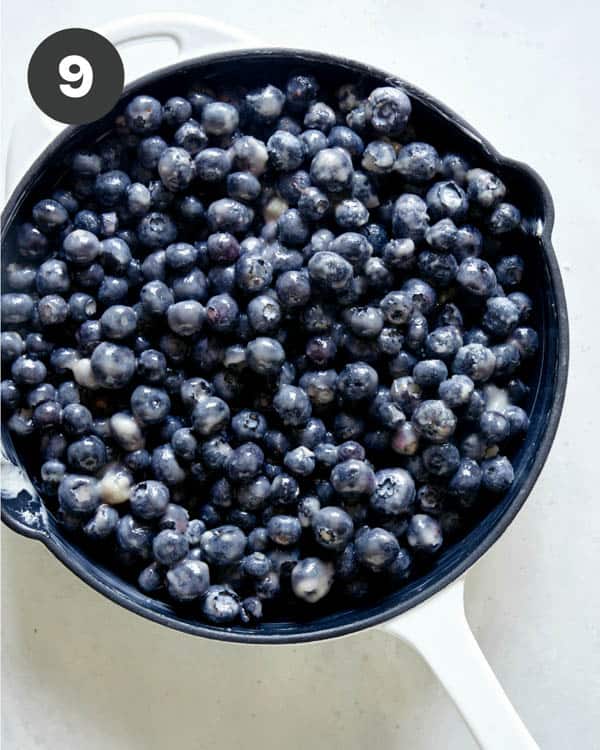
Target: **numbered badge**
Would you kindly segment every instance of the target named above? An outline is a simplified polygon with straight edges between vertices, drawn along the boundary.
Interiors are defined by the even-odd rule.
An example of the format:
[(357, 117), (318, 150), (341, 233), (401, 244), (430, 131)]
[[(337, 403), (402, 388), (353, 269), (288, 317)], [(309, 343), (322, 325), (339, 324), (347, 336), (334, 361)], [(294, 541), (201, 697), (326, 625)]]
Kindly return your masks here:
[(39, 108), (48, 116), (63, 123), (78, 124), (90, 122), (103, 116), (114, 107), (123, 89), (124, 77), (123, 63), (117, 50), (105, 37), (91, 30), (72, 28), (57, 32), (46, 38), (36, 49), (30, 61), (28, 71), (28, 83), (31, 95)]

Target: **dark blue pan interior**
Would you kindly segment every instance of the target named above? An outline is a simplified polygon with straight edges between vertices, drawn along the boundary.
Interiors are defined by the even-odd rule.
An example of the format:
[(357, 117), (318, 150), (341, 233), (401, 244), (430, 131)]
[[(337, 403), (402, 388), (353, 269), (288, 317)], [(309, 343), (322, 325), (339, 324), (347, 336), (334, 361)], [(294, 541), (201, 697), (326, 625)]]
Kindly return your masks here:
[[(536, 225), (536, 233), (524, 239), (520, 250), (527, 259), (530, 287), (537, 318), (532, 322), (540, 334), (540, 352), (530, 377), (530, 430), (514, 461), (517, 476), (508, 494), (459, 542), (445, 551), (436, 561), (432, 569), (397, 592), (360, 607), (317, 614), (312, 620), (267, 622), (254, 629), (244, 627), (214, 628), (194, 618), (193, 613), (177, 611), (163, 601), (148, 598), (134, 585), (92, 559), (61, 528), (46, 510), (20, 467), (10, 435), (2, 425), (2, 450), (9, 463), (3, 464), (2, 519), (17, 532), (40, 539), (70, 569), (98, 591), (132, 611), (167, 626), (193, 634), (230, 641), (274, 643), (299, 642), (343, 635), (388, 620), (421, 602), (458, 577), (483, 554), (506, 529), (526, 499), (546, 459), (557, 428), (565, 392), (568, 363), (568, 322), (563, 288), (551, 241), (554, 212), (551, 197), (544, 183), (531, 168), (503, 157), (472, 128), (438, 101), (403, 80), (355, 62), (316, 53), (292, 50), (250, 50), (201, 58), (155, 72), (127, 87), (122, 98), (144, 91), (160, 98), (186, 91), (192, 82), (220, 82), (230, 85), (269, 81), (281, 85), (293, 70), (314, 70), (321, 81), (333, 85), (359, 80), (371, 88), (389, 81), (403, 86), (413, 100), (413, 117), (421, 139), (431, 141), (440, 151), (452, 149), (466, 155), (472, 164), (497, 172), (508, 187), (511, 198)], [(67, 154), (75, 147), (92, 142), (109, 131), (115, 113), (89, 125), (70, 128), (55, 140), (28, 171), (8, 202), (2, 218), (3, 264), (10, 260), (14, 252), (14, 233), (22, 211), (29, 208), (34, 200), (60, 177)]]

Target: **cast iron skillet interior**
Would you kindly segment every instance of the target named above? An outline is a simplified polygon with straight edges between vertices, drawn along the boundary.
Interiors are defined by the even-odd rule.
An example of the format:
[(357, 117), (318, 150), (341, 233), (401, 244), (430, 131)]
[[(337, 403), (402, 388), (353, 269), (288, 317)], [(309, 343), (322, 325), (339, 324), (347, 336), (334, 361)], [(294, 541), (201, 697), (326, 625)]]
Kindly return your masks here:
[[(442, 553), (429, 571), (396, 592), (353, 608), (311, 610), (311, 619), (265, 622), (254, 628), (235, 626), (224, 629), (207, 625), (195, 617), (194, 610), (177, 610), (164, 601), (145, 596), (134, 583), (118, 575), (88, 553), (58, 525), (52, 513), (46, 511), (33, 487), (26, 481), (15, 484), (13, 476), (21, 465), (6, 426), (2, 425), (3, 450), (10, 462), (4, 473), (2, 496), (2, 519), (18, 532), (41, 539), (55, 555), (84, 581), (115, 602), (154, 621), (188, 633), (228, 641), (266, 643), (300, 642), (339, 636), (374, 625), (398, 615), (428, 598), (462, 574), (499, 538), (524, 503), (545, 462), (557, 428), (565, 392), (568, 361), (568, 331), (566, 305), (559, 270), (550, 239), (555, 211), (547, 188), (535, 172), (525, 165), (504, 158), (470, 126), (439, 102), (408, 83), (366, 65), (317, 53), (292, 50), (250, 50), (203, 57), (157, 71), (126, 87), (121, 100), (146, 92), (163, 100), (175, 94), (184, 94), (193, 82), (256, 85), (268, 82), (281, 86), (294, 70), (311, 70), (326, 87), (361, 80), (368, 89), (391, 83), (401, 85), (412, 98), (413, 116), (419, 139), (428, 140), (440, 151), (452, 150), (465, 155), (472, 164), (496, 172), (507, 185), (510, 198), (537, 225), (537, 232), (523, 239), (520, 250), (526, 257), (528, 278), (536, 316), (532, 323), (540, 335), (540, 349), (531, 377), (530, 403), (526, 405), (532, 419), (527, 437), (514, 459), (515, 480), (509, 492), (466, 536)], [(75, 148), (89, 145), (111, 129), (115, 112), (89, 125), (68, 128), (39, 157), (14, 191), (2, 216), (2, 244), (4, 265), (16, 256), (14, 233), (35, 201), (47, 194), (63, 172), (66, 157)], [(120, 102), (115, 111), (123, 111)]]

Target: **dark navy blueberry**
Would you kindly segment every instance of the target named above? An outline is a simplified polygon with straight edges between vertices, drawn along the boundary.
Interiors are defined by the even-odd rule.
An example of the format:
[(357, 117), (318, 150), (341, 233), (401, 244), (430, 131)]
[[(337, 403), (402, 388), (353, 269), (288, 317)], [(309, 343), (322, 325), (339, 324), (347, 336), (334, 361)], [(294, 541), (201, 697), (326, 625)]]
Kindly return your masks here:
[(12, 331), (3, 331), (0, 335), (0, 350), (3, 362), (8, 363), (12, 362), (25, 351), (25, 345), (21, 336), (18, 332)]
[(162, 106), (162, 121), (164, 125), (172, 128), (182, 124), (190, 118), (192, 113), (192, 106), (189, 101), (179, 96), (175, 96), (168, 99)]
[(267, 528), (267, 532), (271, 540), (276, 544), (283, 546), (294, 546), (300, 539), (302, 531), (302, 527), (297, 517), (286, 515), (275, 515), (268, 521)]
[(362, 227), (369, 221), (369, 211), (359, 200), (352, 198), (341, 201), (336, 205), (334, 213), (336, 222), (342, 229), (350, 230)]
[(154, 475), (157, 480), (166, 484), (170, 487), (179, 484), (184, 481), (186, 477), (186, 473), (179, 463), (174, 451), (170, 445), (163, 445), (156, 448), (152, 454), (152, 470)]
[(327, 148), (328, 144), (328, 137), (321, 131), (313, 129), (308, 129), (301, 133), (299, 137), (303, 143), (306, 156), (308, 159), (312, 159), (318, 151)]
[[(332, 127), (327, 138), (327, 145), (330, 147), (339, 147), (345, 149), (353, 158), (357, 158), (361, 156), (365, 148), (362, 138), (354, 131), (348, 127), (337, 125)], [(323, 145), (321, 148), (327, 147)]]
[(56, 295), (46, 295), (39, 300), (37, 307), (40, 323), (45, 326), (52, 326), (64, 323), (67, 319), (69, 315), (69, 306), (62, 296)]
[(162, 566), (158, 563), (152, 563), (141, 571), (138, 577), (137, 582), (141, 590), (148, 594), (151, 594), (161, 589), (164, 584), (164, 572)]
[(167, 149), (168, 145), (161, 136), (155, 135), (141, 140), (137, 149), (137, 153), (140, 164), (147, 169), (156, 169), (160, 158), (161, 154)]
[[(459, 263), (463, 261), (467, 258), (476, 258), (481, 254), (483, 245), (483, 238), (480, 231), (475, 227), (468, 225), (460, 226), (455, 235), (452, 251)], [(470, 289), (471, 293), (474, 290)]]
[(137, 329), (137, 316), (133, 308), (122, 305), (114, 305), (105, 310), (100, 319), (101, 326), (103, 335), (107, 338), (117, 340), (129, 337)]
[(457, 470), (460, 463), (460, 454), (458, 448), (451, 443), (445, 443), (438, 445), (431, 445), (424, 449), (422, 457), (425, 468), (433, 477), (445, 477), (451, 475)]
[(517, 327), (512, 333), (510, 337), (510, 342), (516, 346), (522, 358), (525, 359), (532, 357), (536, 354), (539, 346), (539, 339), (538, 335), (534, 329), (527, 327)]
[(146, 247), (151, 248), (156, 248), (165, 247), (175, 241), (177, 234), (176, 226), (170, 217), (164, 213), (155, 211), (148, 214), (141, 219), (137, 229), (137, 234), (141, 243)]
[(17, 385), (32, 386), (38, 385), (45, 380), (47, 373), (47, 369), (43, 362), (26, 355), (22, 355), (13, 362), (11, 369), (12, 380), (13, 379)]
[(338, 377), (337, 389), (343, 399), (352, 402), (370, 399), (374, 397), (378, 387), (378, 376), (376, 370), (365, 362), (355, 362), (347, 365), (343, 368)]
[(293, 474), (304, 477), (310, 476), (315, 470), (316, 463), (313, 451), (305, 446), (301, 445), (287, 453), (284, 458), (284, 466)]
[(106, 447), (102, 440), (92, 435), (83, 437), (79, 440), (72, 443), (67, 450), (67, 460), (70, 468), (77, 472), (82, 472), (95, 474), (105, 465), (107, 458)]
[(151, 465), (151, 455), (146, 449), (138, 449), (125, 454), (123, 460), (124, 465), (133, 473), (143, 474), (148, 470)]
[(425, 343), (426, 352), (431, 356), (446, 360), (452, 359), (456, 354), (462, 345), (463, 341), (460, 329), (453, 325), (439, 327), (430, 332), (427, 336)]
[(162, 565), (170, 566), (177, 562), (186, 556), (189, 546), (187, 539), (184, 535), (174, 530), (166, 529), (157, 534), (153, 541), (152, 547), (154, 559)]
[(397, 158), (395, 168), (408, 182), (425, 182), (429, 181), (439, 172), (440, 166), (439, 156), (435, 148), (429, 144), (421, 142), (413, 142), (402, 147), (399, 152)]
[(321, 251), (314, 254), (308, 263), (308, 272), (311, 279), (321, 284), (325, 287), (334, 290), (344, 289), (353, 276), (353, 269), (351, 263), (343, 257), (336, 251)]
[(503, 378), (513, 374), (518, 368), (521, 362), (521, 356), (519, 348), (514, 342), (509, 340), (505, 343), (492, 347), (491, 352), (495, 360), (495, 364), (494, 373), (496, 377)]
[(84, 405), (77, 403), (65, 405), (63, 412), (63, 427), (68, 434), (75, 435), (82, 435), (91, 430), (92, 424), (92, 415), (89, 409)]
[(32, 260), (39, 260), (45, 257), (48, 253), (48, 238), (36, 227), (28, 222), (20, 226), (17, 235), (17, 247), (21, 256)]
[(488, 225), (492, 234), (503, 234), (514, 230), (520, 225), (521, 219), (521, 213), (517, 207), (509, 203), (499, 203), (494, 209), (490, 215)]
[(131, 183), (130, 177), (124, 172), (120, 170), (111, 170), (100, 174), (96, 177), (94, 185), (94, 194), (100, 205), (107, 208), (111, 208), (117, 206), (124, 200), (127, 189)]
[(460, 185), (464, 185), (466, 181), (466, 176), (469, 169), (469, 164), (462, 156), (454, 153), (448, 153), (443, 156), (441, 160), (441, 173), (449, 180), (453, 180)]
[(273, 478), (269, 495), (270, 501), (276, 505), (289, 505), (297, 502), (300, 491), (298, 483), (294, 478), (287, 474), (283, 473), (279, 473)]
[(130, 101), (125, 110), (125, 118), (127, 125), (134, 133), (141, 134), (145, 134), (157, 131), (160, 127), (162, 120), (162, 108), (160, 102), (151, 96), (145, 95), (139, 95)]
[(441, 399), (452, 409), (467, 405), (474, 391), (474, 384), (470, 377), (458, 374), (460, 375), (453, 375), (439, 384), (438, 392)]
[(526, 432), (529, 426), (529, 418), (526, 412), (521, 407), (514, 405), (509, 405), (503, 412), (505, 418), (508, 420), (510, 429), (510, 436), (511, 438)]
[(134, 374), (136, 365), (135, 356), (130, 348), (109, 342), (101, 342), (94, 350), (90, 358), (92, 372), (99, 385), (104, 388), (122, 388), (130, 381)]
[(295, 111), (304, 110), (316, 99), (319, 89), (319, 85), (314, 77), (308, 74), (296, 74), (287, 81), (286, 88), (286, 100), (291, 109)]
[(377, 345), (380, 352), (387, 355), (392, 356), (398, 355), (401, 351), (404, 337), (398, 329), (391, 327), (383, 327), (377, 338)]
[(440, 359), (429, 359), (418, 362), (413, 369), (412, 376), (417, 384), (424, 388), (437, 388), (448, 376), (448, 371), (445, 363)]
[(368, 496), (374, 491), (375, 485), (375, 474), (369, 465), (361, 460), (351, 459), (337, 464), (333, 469), (331, 473), (331, 484), (338, 495), (347, 498), (353, 498), (363, 496)]
[(482, 472), (482, 483), (483, 487), (491, 492), (499, 494), (505, 492), (511, 485), (514, 479), (514, 470), (509, 460), (503, 456), (497, 456), (497, 457), (486, 460), (481, 464)]
[(479, 422), (479, 426), (481, 433), (487, 442), (492, 445), (502, 442), (507, 439), (510, 433), (510, 423), (506, 416), (496, 411), (486, 410), (481, 415)]
[(517, 255), (511, 255), (509, 256), (503, 256), (497, 263), (495, 267), (496, 276), (498, 283), (505, 287), (512, 287), (517, 286), (522, 282), (525, 264), (521, 256)]
[(6, 379), (1, 382), (0, 387), (2, 408), (6, 410), (7, 413), (11, 413), (17, 409), (20, 403), (21, 395), (20, 391), (16, 384), (12, 380)]
[(51, 427), (55, 427), (61, 424), (62, 420), (62, 407), (57, 401), (51, 400), (47, 400), (35, 407), (32, 416), (33, 421), (36, 427), (40, 429), (45, 429)]
[(397, 556), (400, 550), (400, 546), (396, 538), (389, 532), (381, 528), (370, 528), (364, 527), (358, 531), (355, 540), (356, 555), (360, 563), (374, 572), (379, 572), (390, 566)]
[(95, 235), (100, 236), (102, 229), (102, 224), (99, 214), (88, 209), (85, 209), (80, 211), (74, 216), (73, 223), (76, 230), (85, 230)]
[(435, 484), (424, 484), (417, 490), (416, 497), (416, 504), (420, 511), (429, 515), (438, 516), (444, 508), (446, 494), (443, 487)]
[(160, 520), (158, 522), (158, 527), (161, 529), (173, 529), (180, 533), (185, 533), (188, 527), (189, 521), (189, 513), (184, 507), (176, 503), (172, 502), (167, 505), (164, 509), (164, 513), (160, 516)]
[(50, 233), (61, 230), (67, 223), (69, 219), (68, 213), (65, 207), (55, 199), (43, 199), (35, 204), (32, 210), (32, 216), (35, 223), (43, 232)]
[(412, 416), (412, 421), (419, 434), (434, 443), (444, 443), (454, 432), (457, 422), (456, 416), (446, 405), (443, 401), (435, 400), (426, 400), (416, 408)]
[(302, 307), (308, 303), (311, 293), (311, 286), (309, 274), (305, 271), (289, 270), (280, 274), (275, 285), (279, 302), (286, 309)]
[(244, 555), (246, 544), (246, 536), (238, 527), (231, 525), (226, 525), (208, 530), (201, 537), (200, 545), (207, 561), (216, 565), (225, 565), (234, 563), (240, 561)]

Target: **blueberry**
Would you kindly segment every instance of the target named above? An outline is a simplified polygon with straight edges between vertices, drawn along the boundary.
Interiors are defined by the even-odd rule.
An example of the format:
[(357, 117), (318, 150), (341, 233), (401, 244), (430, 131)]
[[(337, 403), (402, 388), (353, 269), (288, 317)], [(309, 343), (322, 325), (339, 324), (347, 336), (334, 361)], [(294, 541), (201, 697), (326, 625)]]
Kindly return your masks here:
[(418, 433), (433, 443), (444, 443), (455, 431), (457, 420), (453, 412), (447, 407), (443, 401), (435, 400), (426, 400), (416, 408), (413, 414), (412, 419), (413, 424)]
[(289, 106), (294, 110), (305, 110), (316, 98), (319, 90), (319, 86), (315, 78), (309, 74), (298, 74), (293, 76), (287, 81), (286, 88), (286, 99)]
[[(452, 219), (446, 218), (440, 220), (427, 229), (425, 233), (425, 240), (433, 249), (445, 253), (453, 250), (456, 243), (457, 228)], [(458, 265), (454, 256), (449, 256), (454, 267), (454, 273), (449, 280), (452, 280), (456, 274), (456, 270)]]
[(140, 301), (145, 312), (151, 315), (161, 316), (166, 314), (167, 310), (174, 302), (173, 294), (170, 288), (162, 281), (156, 280), (149, 282), (143, 286), (140, 292)]
[(158, 173), (163, 183), (168, 190), (175, 192), (183, 190), (187, 188), (191, 182), (194, 176), (194, 164), (191, 155), (185, 148), (177, 147), (171, 147), (164, 150), (161, 155), (158, 162)]
[(467, 183), (467, 193), (469, 198), (477, 203), (483, 208), (490, 208), (502, 200), (506, 192), (505, 186), (499, 178), (488, 171), (483, 169), (478, 168), (469, 170), (466, 175)]
[(232, 588), (225, 585), (211, 585), (207, 590), (202, 599), (201, 610), (205, 619), (214, 624), (219, 625), (227, 625), (234, 621), (240, 614), (240, 603), (239, 598)]
[(392, 221), (392, 228), (394, 236), (398, 238), (409, 238), (416, 242), (422, 241), (429, 225), (429, 216), (427, 212), (427, 204), (417, 195), (407, 193), (400, 196), (395, 202), (393, 206)]
[(475, 460), (468, 458), (463, 458), (448, 484), (449, 492), (455, 497), (464, 505), (469, 505), (476, 497), (480, 487), (482, 479), (482, 472), (478, 464)]
[(138, 322), (136, 312), (130, 307), (122, 305), (115, 305), (108, 308), (101, 316), (100, 321), (103, 335), (107, 338), (117, 340), (127, 338), (136, 330)]
[(94, 184), (94, 195), (101, 206), (108, 208), (112, 208), (123, 202), (127, 190), (131, 182), (130, 177), (124, 172), (120, 170), (112, 170), (99, 174), (96, 178)]
[(408, 512), (414, 504), (415, 496), (415, 484), (409, 473), (402, 469), (382, 469), (375, 474), (375, 487), (370, 499), (370, 506), (377, 512), (386, 516), (402, 514)]
[(353, 198), (342, 201), (336, 205), (334, 213), (336, 222), (341, 228), (349, 230), (352, 229), (357, 229), (367, 224), (369, 217), (369, 211), (359, 200)]
[(192, 416), (192, 424), (193, 428), (199, 435), (206, 436), (219, 432), (229, 423), (230, 417), (230, 411), (227, 403), (219, 398), (210, 396), (199, 399), (193, 409)]
[(66, 432), (72, 435), (82, 435), (90, 431), (92, 426), (92, 415), (90, 411), (86, 406), (76, 403), (65, 405), (63, 412), (63, 425)]
[(205, 562), (191, 559), (185, 558), (170, 568), (166, 575), (167, 585), (168, 591), (171, 597), (181, 602), (188, 602), (198, 598), (204, 594), (209, 587), (209, 569)]
[(440, 166), (439, 156), (435, 148), (429, 144), (421, 142), (413, 142), (402, 147), (399, 152), (397, 158), (395, 168), (405, 179), (411, 182), (428, 182), (439, 172)]
[(78, 514), (89, 514), (96, 510), (100, 502), (96, 492), (96, 480), (88, 476), (81, 476), (73, 474), (67, 474), (61, 481), (58, 488), (58, 498), (60, 506), (69, 513)]
[(244, 232), (248, 230), (254, 218), (254, 214), (253, 210), (243, 204), (229, 198), (224, 198), (215, 201), (208, 206), (207, 213), (207, 219), (209, 227), (213, 231), (218, 231), (231, 232), (235, 234)]
[[(329, 145), (327, 136), (321, 131), (313, 129), (307, 129), (301, 133), (299, 137), (303, 144), (306, 157), (312, 159), (320, 150), (325, 149)], [(332, 132), (336, 129), (333, 127)]]
[(34, 260), (39, 260), (45, 257), (48, 253), (48, 238), (36, 227), (29, 223), (25, 223), (19, 227), (17, 235), (17, 245), (19, 253), (22, 257)]
[(521, 224), (521, 214), (518, 208), (509, 203), (498, 203), (490, 215), (488, 224), (491, 233), (497, 235), (506, 233), (514, 230)]
[(489, 297), (486, 302), (486, 311), (483, 316), (482, 321), (483, 327), (492, 335), (498, 337), (505, 337), (511, 332), (518, 322), (519, 318), (519, 310), (517, 306), (506, 297)]
[(34, 205), (32, 212), (32, 216), (35, 223), (40, 230), (46, 233), (50, 233), (59, 230), (65, 226), (69, 219), (68, 213), (64, 206), (56, 200), (50, 199), (43, 199)]
[(448, 371), (444, 362), (440, 359), (429, 359), (418, 362), (413, 369), (412, 375), (416, 383), (423, 388), (437, 388), (448, 376)]
[(391, 172), (396, 162), (396, 153), (392, 144), (384, 140), (377, 140), (368, 143), (362, 155), (361, 164), (366, 173), (378, 175), (387, 174)]
[(436, 182), (428, 191), (426, 195), (426, 201), (429, 215), (433, 219), (438, 219), (449, 218), (455, 220), (463, 220), (469, 208), (468, 200), (465, 192), (459, 184), (453, 180)]
[(205, 132), (198, 122), (193, 119), (190, 119), (180, 125), (174, 133), (173, 140), (176, 146), (181, 148), (188, 152), (191, 156), (195, 156), (200, 151), (205, 148), (208, 142), (208, 138)]
[(160, 445), (153, 451), (151, 464), (153, 473), (157, 480), (169, 486), (176, 485), (184, 481), (186, 477), (186, 473), (179, 463), (176, 455), (173, 449), (170, 445)]
[(454, 357), (463, 344), (463, 340), (460, 330), (456, 326), (451, 325), (438, 327), (428, 334), (425, 343), (426, 352), (431, 356), (446, 360), (451, 359)]
[(351, 263), (336, 252), (320, 251), (315, 254), (308, 262), (308, 272), (312, 280), (334, 290), (344, 289), (352, 277), (353, 273), (353, 269)]
[(333, 583), (334, 575), (334, 569), (332, 564), (321, 560), (315, 557), (310, 557), (302, 560), (295, 564), (292, 570), (291, 577), (291, 584), (294, 595), (298, 598), (304, 601), (312, 604), (320, 600), (328, 594)]
[[(12, 331), (3, 331), (0, 335), (0, 350), (2, 357), (2, 361), (8, 363), (13, 361), (25, 352), (25, 345), (21, 336), (18, 332)], [(4, 319), (4, 310), (2, 310), (2, 316)]]
[(11, 370), (12, 378), (17, 385), (32, 386), (38, 385), (45, 380), (47, 373), (47, 369), (43, 362), (25, 355), (21, 355), (12, 363)]
[(288, 309), (302, 307), (308, 303), (311, 293), (311, 287), (309, 274), (305, 271), (289, 270), (280, 274), (276, 283), (276, 289), (278, 298), (281, 305)]
[(0, 387), (2, 408), (6, 410), (8, 414), (14, 411), (18, 408), (20, 402), (21, 394), (16, 384), (11, 380), (7, 379), (2, 381)]
[(430, 554), (435, 552), (442, 546), (443, 540), (442, 529), (438, 520), (425, 514), (416, 514), (410, 519), (406, 537), (408, 543), (411, 548), (417, 551)]
[(506, 416), (496, 411), (486, 410), (481, 415), (479, 422), (479, 427), (482, 435), (489, 445), (493, 445), (502, 442), (507, 439), (510, 433), (510, 423)]
[(264, 463), (264, 454), (260, 447), (255, 443), (247, 442), (234, 449), (227, 458), (224, 466), (227, 476), (232, 482), (239, 483), (244, 483), (254, 478), (260, 473)]
[(345, 149), (338, 147), (319, 150), (311, 161), (310, 170), (310, 176), (313, 184), (330, 193), (339, 193), (347, 190), (352, 186), (353, 168), (351, 156)]
[(463, 406), (468, 403), (474, 391), (474, 384), (470, 377), (466, 375), (453, 375), (439, 384), (438, 392), (441, 399), (452, 409)]
[(428, 446), (423, 452), (422, 456), (425, 469), (432, 475), (436, 477), (444, 477), (453, 474), (458, 468), (460, 461), (460, 454), (456, 446), (450, 443), (444, 443), (444, 444)]
[(281, 345), (277, 340), (265, 337), (259, 337), (248, 343), (246, 350), (246, 360), (249, 367), (255, 372), (261, 375), (273, 374), (278, 372), (285, 359), (285, 351)]
[(309, 238), (310, 234), (309, 228), (300, 212), (296, 209), (291, 208), (285, 211), (278, 217), (277, 224), (278, 238), (282, 244), (296, 246), (305, 244)]
[(362, 155), (365, 148), (362, 138), (354, 131), (348, 127), (336, 125), (330, 131), (325, 144), (318, 149), (319, 150), (328, 146), (333, 148), (336, 147), (342, 148), (348, 152), (353, 158), (357, 158)]
[(281, 319), (281, 309), (277, 300), (267, 295), (259, 295), (250, 301), (247, 308), (247, 312), (250, 324), (256, 333), (268, 333), (277, 329)]
[(333, 109), (323, 102), (314, 102), (309, 107), (305, 115), (303, 124), (305, 128), (320, 130), (325, 133), (329, 132), (336, 122), (336, 115)]
[(539, 340), (538, 335), (534, 329), (527, 327), (519, 327), (514, 329), (510, 337), (509, 342), (514, 345), (518, 349), (520, 356), (524, 359), (530, 358), (536, 354), (539, 346)]
[(143, 134), (154, 132), (159, 129), (162, 121), (162, 108), (160, 102), (148, 95), (139, 95), (130, 101), (125, 110), (125, 117), (127, 125), (134, 133)]
[(245, 102), (249, 111), (258, 121), (266, 123), (273, 122), (281, 115), (285, 101), (285, 96), (280, 89), (269, 84), (261, 88), (256, 89), (248, 93), (245, 98)]
[(174, 530), (166, 529), (157, 534), (153, 541), (152, 549), (155, 560), (159, 563), (165, 565), (170, 566), (177, 562), (185, 557), (188, 551), (189, 547), (188, 541), (184, 535)]
[(266, 169), (269, 157), (267, 148), (263, 142), (251, 136), (243, 136), (235, 140), (231, 148), (235, 165), (240, 170), (246, 170), (259, 177)]
[(272, 481), (269, 497), (272, 503), (276, 505), (289, 505), (296, 502), (300, 492), (298, 483), (294, 478), (287, 474), (283, 473), (278, 473)]
[(512, 287), (517, 286), (522, 282), (524, 270), (524, 262), (521, 256), (518, 255), (502, 256), (495, 266), (496, 276), (498, 283), (505, 287)]
[(206, 560), (210, 563), (217, 565), (227, 565), (240, 561), (243, 557), (246, 544), (246, 536), (238, 527), (230, 525), (226, 525), (205, 531), (201, 538), (200, 545)]
[(521, 407), (510, 404), (504, 411), (504, 417), (509, 421), (510, 437), (513, 437), (527, 431), (529, 426), (529, 418), (526, 412)]
[(300, 426), (306, 423), (311, 415), (311, 403), (305, 391), (301, 388), (289, 385), (281, 385), (273, 399), (273, 406), (279, 417), (285, 425), (296, 426)]
[(69, 313), (69, 306), (62, 296), (56, 295), (46, 295), (39, 300), (37, 308), (40, 321), (44, 326), (51, 326), (61, 324), (67, 320)]
[(32, 416), (34, 425), (40, 429), (44, 429), (60, 425), (62, 421), (62, 410), (61, 406), (57, 401), (51, 400), (47, 400), (35, 406)]
[(92, 435), (83, 437), (77, 441), (71, 443), (67, 450), (67, 460), (70, 468), (77, 472), (83, 472), (95, 474), (104, 466), (107, 460), (106, 445), (97, 437)]
[(104, 539), (112, 535), (116, 529), (119, 521), (119, 514), (114, 508), (106, 504), (101, 504), (97, 509), (91, 519), (87, 522), (83, 528), (84, 533), (89, 537), (96, 539)]
[(371, 494), (374, 490), (376, 481), (374, 472), (369, 465), (362, 460), (350, 459), (337, 464), (333, 469), (331, 473), (331, 483), (337, 494), (344, 498), (354, 498)]
[(170, 217), (163, 212), (153, 211), (142, 218), (137, 228), (137, 235), (141, 243), (145, 246), (151, 248), (160, 248), (168, 245), (175, 241), (177, 234), (177, 229), (174, 223)]
[(400, 550), (400, 546), (396, 538), (389, 532), (381, 528), (369, 528), (365, 527), (358, 532), (355, 538), (356, 555), (360, 563), (369, 569), (375, 572), (379, 572), (390, 566), (397, 556)]
[(473, 343), (460, 347), (452, 363), (452, 371), (456, 374), (463, 374), (468, 376), (474, 381), (484, 381), (489, 379), (493, 374), (496, 363), (496, 357), (493, 351), (481, 344)]
[(244, 409), (234, 416), (231, 422), (231, 428), (236, 437), (239, 441), (254, 440), (259, 440), (264, 437), (267, 429), (267, 422), (263, 415), (255, 411)]
[(482, 483), (483, 487), (493, 493), (499, 494), (507, 491), (514, 479), (514, 470), (509, 460), (503, 456), (499, 456), (483, 461), (481, 466), (482, 470)]
[(274, 169), (278, 171), (289, 171), (297, 169), (302, 163), (304, 159), (304, 146), (302, 141), (294, 135), (284, 130), (276, 130), (267, 141), (267, 148), (270, 162)]
[(32, 265), (27, 265), (13, 262), (6, 265), (6, 276), (7, 286), (14, 292), (30, 292), (34, 288), (36, 279), (37, 269)]
[(306, 447), (301, 445), (287, 453), (284, 458), (284, 466), (292, 473), (304, 477), (309, 476), (314, 472), (316, 464), (313, 451)]
[(375, 131), (387, 135), (396, 135), (402, 132), (405, 128), (411, 113), (411, 104), (409, 99), (402, 89), (389, 86), (375, 88), (369, 96), (366, 103), (366, 117)]
[(344, 400), (354, 402), (373, 398), (378, 389), (378, 376), (376, 370), (365, 362), (355, 362), (347, 365), (343, 368), (338, 377), (338, 381), (337, 385), (338, 391)]
[(156, 424), (162, 421), (166, 417), (170, 410), (171, 406), (171, 402), (167, 392), (161, 389), (143, 385), (139, 385), (133, 392), (131, 396), (131, 409), (135, 418), (144, 425)]

